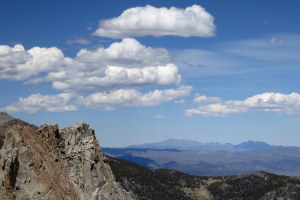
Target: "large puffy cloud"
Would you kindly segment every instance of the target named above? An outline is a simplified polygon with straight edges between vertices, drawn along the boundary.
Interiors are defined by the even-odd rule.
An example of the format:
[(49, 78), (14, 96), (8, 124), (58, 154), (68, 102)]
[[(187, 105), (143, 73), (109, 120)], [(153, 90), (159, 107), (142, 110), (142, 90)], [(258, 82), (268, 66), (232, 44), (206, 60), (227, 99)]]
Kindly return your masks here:
[(114, 66), (108, 66), (103, 72), (97, 71), (86, 73), (81, 72), (76, 74), (70, 70), (63, 72), (50, 73), (49, 76), (53, 80), (53, 88), (60, 90), (83, 90), (90, 91), (105, 90), (113, 88), (121, 88), (133, 86), (154, 85), (166, 85), (179, 84), (181, 79), (176, 66), (172, 64), (169, 64), (165, 66), (161, 66), (138, 68), (129, 68)]
[[(45, 81), (52, 82), (53, 88), (58, 90), (79, 91), (100, 91), (119, 88), (149, 85), (177, 85), (181, 82), (181, 77), (178, 73), (178, 69), (176, 65), (172, 64), (169, 54), (165, 49), (147, 47), (141, 44), (136, 39), (126, 38), (119, 42), (115, 42), (106, 48), (102, 47), (95, 49), (83, 49), (78, 52), (77, 56), (73, 58), (65, 57), (61, 51), (55, 47), (47, 48), (35, 47), (26, 51), (23, 46), (17, 45), (14, 47), (4, 46), (0, 46), (0, 78), (5, 78), (21, 80), (27, 79), (27, 83), (36, 83)], [(37, 76), (43, 72), (47, 75), (45, 77)]]
[(29, 53), (25, 51), (24, 47), (21, 45), (16, 45), (13, 47), (12, 47), (5, 45), (0, 45), (0, 64), (1, 70), (4, 70), (4, 68), (9, 68), (15, 65), (19, 64), (23, 64), (27, 62), (31, 57)]
[(0, 45), (0, 78), (2, 79), (6, 78), (7, 79), (24, 80), (37, 75), (42, 72), (47, 72), (56, 69), (61, 66), (62, 61), (63, 63), (64, 56), (60, 49), (56, 48), (57, 47), (47, 48), (35, 47), (26, 51), (22, 45), (15, 45), (14, 47), (10, 47), (5, 45)]
[(19, 98), (19, 101), (2, 109), (9, 112), (27, 112), (32, 113), (36, 112), (40, 110), (44, 110), (54, 112), (70, 111), (74, 111), (77, 110), (77, 107), (68, 103), (70, 99), (74, 97), (74, 95), (70, 93), (64, 93), (53, 95), (42, 95), (38, 93), (37, 94), (33, 94), (26, 98)]
[(137, 40), (130, 38), (125, 38), (120, 42), (116, 42), (112, 44), (107, 48), (99, 48), (95, 50), (83, 49), (78, 52), (76, 60), (80, 62), (97, 64), (97, 63), (113, 65), (132, 66), (139, 66), (160, 65), (164, 65), (170, 62), (170, 57), (168, 53), (165, 49), (159, 48), (154, 49), (150, 47), (147, 47), (141, 44)]
[(104, 92), (94, 93), (90, 95), (85, 97), (81, 96), (78, 100), (79, 104), (82, 104), (88, 107), (107, 107), (107, 106), (119, 104), (127, 106), (153, 106), (158, 105), (164, 102), (168, 102), (173, 100), (179, 97), (188, 96), (192, 90), (192, 86), (181, 86), (175, 89), (155, 90), (144, 94), (136, 90), (132, 89), (121, 89), (108, 92)]
[(5, 45), (0, 45), (0, 78), (12, 78), (16, 77), (19, 73), (17, 67), (19, 65), (25, 64), (28, 61), (32, 58), (28, 52), (23, 49), (25, 48), (21, 45), (16, 45), (12, 47)]
[(205, 9), (198, 5), (194, 5), (185, 9), (181, 9), (173, 7), (169, 8), (161, 7), (163, 8), (157, 8), (149, 5), (144, 7), (136, 7), (125, 10), (119, 17), (100, 21), (100, 26), (94, 33), (94, 35), (112, 38), (120, 38), (136, 36), (144, 36), (148, 35), (157, 36), (163, 36), (168, 35), (186, 37), (194, 36), (207, 37), (214, 36), (215, 28), (213, 16), (208, 13)]
[[(107, 48), (100, 48), (93, 50), (84, 49), (78, 52), (77, 56), (73, 59), (67, 58), (64, 59), (64, 67), (59, 70), (48, 73), (47, 80), (53, 82), (53, 88), (60, 90), (93, 91), (102, 91), (120, 88), (124, 88), (149, 85), (178, 85), (181, 80), (181, 76), (179, 75), (177, 66), (171, 63), (169, 53), (164, 49), (153, 49), (140, 44), (136, 39), (125, 38), (120, 42), (116, 42), (112, 44)], [(46, 79), (38, 79), (42, 81)]]
[[(300, 94), (298, 93), (285, 94), (277, 93), (263, 93), (248, 98), (243, 101), (235, 100), (222, 101), (216, 102), (215, 100), (220, 99), (216, 97), (206, 97), (202, 96), (202, 100), (203, 99), (209, 100), (208, 99), (212, 100), (211, 102), (207, 101), (204, 103), (200, 101), (195, 101), (203, 104), (196, 108), (185, 110), (185, 115), (190, 116), (197, 114), (207, 116), (225, 116), (234, 113), (241, 113), (251, 111), (256, 111), (277, 112), (283, 114), (292, 114), (300, 112)], [(195, 99), (200, 99), (199, 96)]]

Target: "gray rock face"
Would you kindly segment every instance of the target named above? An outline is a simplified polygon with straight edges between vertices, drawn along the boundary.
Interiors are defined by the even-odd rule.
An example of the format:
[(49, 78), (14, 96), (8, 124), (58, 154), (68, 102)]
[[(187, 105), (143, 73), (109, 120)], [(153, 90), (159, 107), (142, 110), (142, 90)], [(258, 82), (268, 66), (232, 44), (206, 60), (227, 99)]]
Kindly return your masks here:
[(59, 131), (58, 125), (43, 125), (38, 130), (33, 127), (27, 126), (16, 125), (8, 129), (6, 133), (3, 145), (0, 151), (0, 195), (1, 199), (37, 199), (42, 200), (46, 199), (95, 200), (120, 200), (135, 199), (133, 195), (127, 192), (116, 182), (109, 165), (105, 163), (105, 157), (102, 153), (94, 134), (94, 130), (89, 128), (88, 123), (82, 122)]

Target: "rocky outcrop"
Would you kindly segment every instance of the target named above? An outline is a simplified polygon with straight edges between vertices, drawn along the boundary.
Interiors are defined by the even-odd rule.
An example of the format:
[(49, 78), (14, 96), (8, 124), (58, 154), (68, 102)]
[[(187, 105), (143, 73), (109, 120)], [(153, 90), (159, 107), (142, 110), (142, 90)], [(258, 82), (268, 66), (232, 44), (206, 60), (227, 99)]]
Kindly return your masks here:
[(36, 129), (31, 126), (16, 125), (10, 128), (6, 131), (3, 145), (0, 151), (0, 195), (1, 199), (37, 199), (41, 200), (45, 199), (88, 200), (115, 200), (135, 199), (131, 193), (127, 192), (116, 182), (109, 165), (104, 162), (105, 157), (102, 153), (94, 134), (94, 130), (89, 128), (88, 123), (82, 122), (59, 131), (57, 124), (51, 125), (42, 125), (40, 129)]

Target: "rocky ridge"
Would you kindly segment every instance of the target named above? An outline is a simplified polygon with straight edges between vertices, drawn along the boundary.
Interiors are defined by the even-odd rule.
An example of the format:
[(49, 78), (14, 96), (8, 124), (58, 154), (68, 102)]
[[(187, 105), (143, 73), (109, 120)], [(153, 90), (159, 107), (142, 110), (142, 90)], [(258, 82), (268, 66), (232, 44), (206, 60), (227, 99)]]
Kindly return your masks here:
[(205, 176), (194, 176), (182, 173), (174, 170), (164, 169), (157, 169), (151, 170), (147, 168), (125, 160), (108, 157), (105, 162), (109, 163), (115, 176), (117, 181), (126, 189), (132, 191), (142, 200), (157, 199), (172, 200), (176, 199), (203, 200), (283, 200), (300, 200), (300, 177), (294, 177), (282, 176), (265, 172), (258, 172), (240, 175), (211, 177)]
[(57, 124), (51, 125), (43, 125), (38, 129), (31, 126), (14, 125), (6, 131), (3, 145), (0, 151), (0, 195), (2, 200), (23, 199), (37, 199), (41, 200), (46, 199), (95, 200), (136, 199), (131, 193), (126, 191), (116, 182), (109, 165), (104, 162), (105, 157), (102, 153), (94, 134), (94, 130), (89, 128), (88, 124), (84, 122), (80, 122), (73, 126), (60, 130)]

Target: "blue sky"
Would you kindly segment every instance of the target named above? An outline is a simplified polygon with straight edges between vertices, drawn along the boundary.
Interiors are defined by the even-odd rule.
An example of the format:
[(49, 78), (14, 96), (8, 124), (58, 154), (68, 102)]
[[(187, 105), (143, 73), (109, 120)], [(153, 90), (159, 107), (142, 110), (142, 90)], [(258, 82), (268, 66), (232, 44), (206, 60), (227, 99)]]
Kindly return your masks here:
[(38, 125), (58, 122), (61, 128), (85, 120), (94, 128), (102, 146), (121, 146), (158, 141), (170, 138), (189, 139), (205, 142), (238, 143), (248, 140), (260, 140), (271, 144), (299, 146), (300, 136), (300, 65), (300, 12), (300, 2), (295, 0), (286, 1), (280, 0), (237, 0), (219, 1), (215, 0), (155, 1), (140, 0), (136, 1), (119, 0), (103, 1), (42, 1), (30, 0), (24, 1), (0, 0), (0, 85), (2, 93), (0, 100), (0, 110), (8, 112), (13, 116)]

